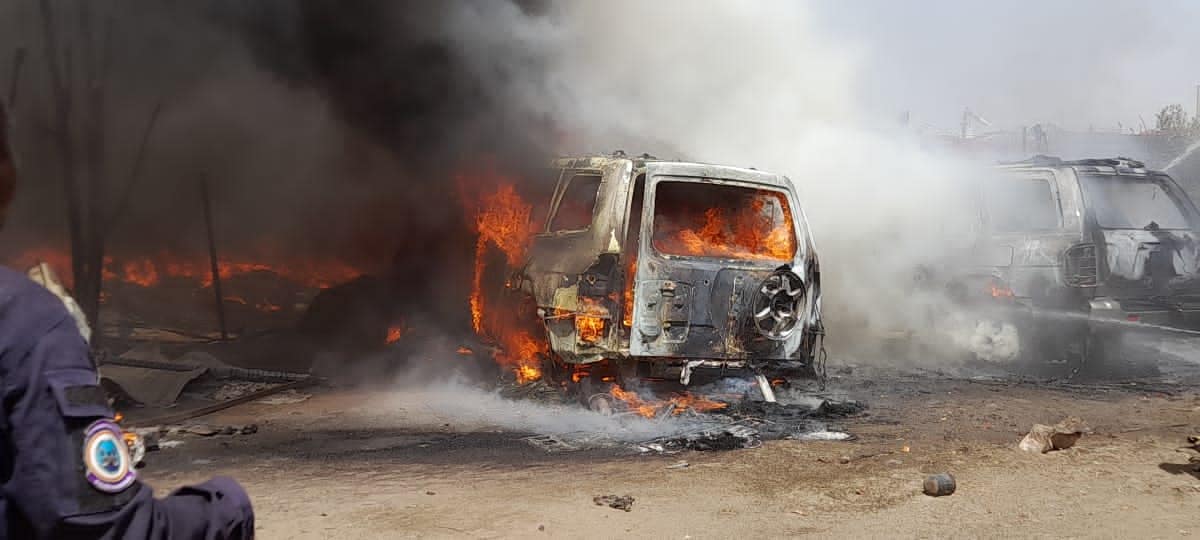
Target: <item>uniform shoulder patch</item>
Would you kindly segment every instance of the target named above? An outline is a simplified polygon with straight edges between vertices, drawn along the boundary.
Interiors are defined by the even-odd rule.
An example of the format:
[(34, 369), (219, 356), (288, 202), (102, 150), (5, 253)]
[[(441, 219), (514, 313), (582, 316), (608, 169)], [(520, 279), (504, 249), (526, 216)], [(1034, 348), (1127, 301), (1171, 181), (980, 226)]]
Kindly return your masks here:
[(110, 419), (101, 419), (90, 424), (84, 433), (83, 452), (84, 473), (89, 484), (97, 490), (107, 493), (117, 493), (127, 488), (135, 481), (136, 477), (129, 451), (123, 439), (120, 427)]

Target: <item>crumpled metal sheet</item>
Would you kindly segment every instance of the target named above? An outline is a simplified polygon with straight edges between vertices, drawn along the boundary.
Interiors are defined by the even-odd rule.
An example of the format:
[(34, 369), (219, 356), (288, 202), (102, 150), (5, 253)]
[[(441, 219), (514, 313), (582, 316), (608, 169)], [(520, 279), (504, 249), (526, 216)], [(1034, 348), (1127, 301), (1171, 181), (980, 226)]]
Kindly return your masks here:
[(147, 406), (156, 407), (166, 407), (175, 403), (186, 385), (205, 373), (206, 367), (183, 371), (149, 369), (136, 367), (106, 364), (99, 367), (101, 381), (113, 386), (134, 401)]

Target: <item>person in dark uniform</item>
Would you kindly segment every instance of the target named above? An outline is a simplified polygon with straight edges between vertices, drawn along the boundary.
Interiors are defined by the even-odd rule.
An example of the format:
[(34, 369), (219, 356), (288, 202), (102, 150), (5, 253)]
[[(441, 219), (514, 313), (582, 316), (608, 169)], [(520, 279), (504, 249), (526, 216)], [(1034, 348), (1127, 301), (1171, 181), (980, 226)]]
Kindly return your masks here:
[[(251, 539), (254, 534), (253, 510), (247, 494), (235, 480), (221, 477), (180, 489), (162, 499), (154, 498), (151, 488), (139, 482), (120, 428), (115, 422), (81, 331), (60, 299), (22, 274), (0, 267), (0, 387), (3, 409), (0, 419), (0, 539), (76, 539), (107, 538), (154, 539)], [(0, 103), (0, 225), (16, 187), (16, 172), (7, 140), (8, 121)]]

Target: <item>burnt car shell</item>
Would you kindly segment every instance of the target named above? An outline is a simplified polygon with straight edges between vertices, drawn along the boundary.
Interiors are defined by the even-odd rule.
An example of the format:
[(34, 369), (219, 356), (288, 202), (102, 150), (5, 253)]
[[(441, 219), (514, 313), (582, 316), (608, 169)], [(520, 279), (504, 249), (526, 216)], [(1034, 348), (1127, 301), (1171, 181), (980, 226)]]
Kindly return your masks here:
[[(783, 176), (745, 168), (631, 157), (618, 154), (561, 159), (554, 162), (558, 177), (545, 225), (534, 238), (526, 264), (518, 272), (517, 286), (532, 297), (556, 358), (564, 363), (578, 365), (606, 361), (674, 364), (703, 361), (711, 365), (740, 364), (757, 367), (795, 363), (811, 368), (821, 329), (819, 263), (811, 235), (791, 182)], [(795, 254), (786, 260), (749, 260), (737, 257), (701, 257), (664, 253), (654, 247), (655, 196), (659, 186), (670, 181), (686, 188), (719, 185), (762, 191), (778, 198), (789, 209)], [(575, 182), (596, 184), (595, 202), (587, 225), (557, 231), (555, 215), (562, 212)], [(786, 330), (769, 336), (777, 325)]]
[[(1015, 313), (1028, 315), (1022, 325), (1044, 344), (1049, 334), (1061, 341), (1113, 333), (1112, 319), (1194, 329), (1200, 327), (1200, 214), (1182, 189), (1167, 174), (1146, 169), (1141, 163), (1124, 158), (1065, 161), (1041, 156), (1027, 161), (999, 167), (1004, 182), (1032, 182), (1043, 195), (1024, 206), (1016, 216), (1024, 222), (1018, 227), (1000, 227), (1003, 218), (985, 212), (986, 230), (979, 251), (991, 254), (992, 261), (983, 264), (1010, 289), (1020, 308)], [(1086, 355), (1086, 345), (1074, 349)], [(1062, 356), (1061, 347), (1049, 356)]]

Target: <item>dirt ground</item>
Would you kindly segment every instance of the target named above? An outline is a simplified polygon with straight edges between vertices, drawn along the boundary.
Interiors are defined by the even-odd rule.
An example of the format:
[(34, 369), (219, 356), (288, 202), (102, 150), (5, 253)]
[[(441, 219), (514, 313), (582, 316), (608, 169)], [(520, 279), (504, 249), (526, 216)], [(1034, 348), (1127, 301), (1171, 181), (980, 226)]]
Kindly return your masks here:
[[(832, 385), (870, 405), (867, 415), (836, 423), (856, 437), (853, 441), (773, 441), (757, 449), (669, 455), (636, 455), (608, 450), (550, 454), (521, 440), (527, 433), (443, 415), (404, 402), (401, 390), (322, 389), (306, 401), (287, 405), (247, 404), (203, 419), (210, 424), (258, 423), (257, 434), (187, 439), (182, 446), (151, 453), (141, 475), (161, 493), (215, 474), (235, 476), (248, 488), (256, 507), (260, 538), (587, 538), (878, 537), (1027, 537), (1170, 538), (1200, 535), (1200, 473), (1189, 462), (1186, 436), (1200, 432), (1200, 394), (1196, 376), (1100, 383), (1050, 384), (1012, 380), (955, 378), (931, 372), (887, 372), (840, 369)], [(1053, 423), (1070, 414), (1082, 418), (1095, 430), (1069, 450), (1040, 455), (1021, 452), (1015, 446), (1033, 423)], [(924, 476), (940, 471), (955, 475), (959, 489), (952, 496), (933, 498), (920, 493)], [(631, 495), (636, 499), (630, 512), (594, 505), (594, 495)]]

